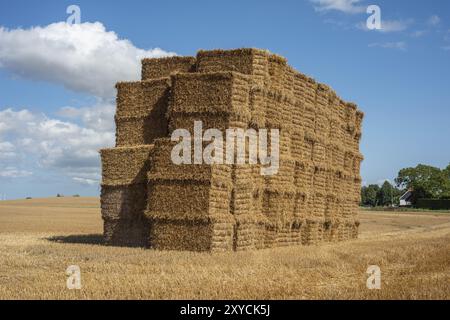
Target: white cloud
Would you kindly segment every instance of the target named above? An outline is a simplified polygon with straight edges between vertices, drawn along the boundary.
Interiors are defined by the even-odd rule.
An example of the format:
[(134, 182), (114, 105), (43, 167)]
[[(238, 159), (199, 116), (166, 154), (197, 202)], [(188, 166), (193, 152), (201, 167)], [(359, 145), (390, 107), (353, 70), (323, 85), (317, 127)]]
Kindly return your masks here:
[(99, 102), (99, 103), (91, 107), (74, 108), (69, 106), (63, 107), (58, 111), (58, 115), (64, 118), (75, 120), (76, 119), (80, 119), (84, 124), (88, 128), (97, 130), (102, 131), (114, 131), (114, 125), (115, 105), (111, 103), (103, 102)]
[(32, 172), (24, 170), (18, 170), (17, 168), (13, 167), (8, 167), (0, 169), (0, 177), (5, 178), (15, 178), (26, 177), (32, 175)]
[(333, 10), (351, 14), (365, 12), (366, 7), (358, 4), (362, 1), (360, 0), (310, 0), (314, 5), (315, 10), (320, 12), (323, 11), (329, 11)]
[(367, 46), (372, 47), (377, 47), (389, 49), (394, 49), (403, 50), (403, 51), (407, 49), (407, 45), (405, 42), (401, 41), (397, 42), (392, 42), (376, 43), (372, 43)]
[(381, 24), (381, 29), (377, 29), (373, 30), (368, 29), (366, 24), (365, 22), (361, 22), (356, 25), (357, 28), (361, 30), (368, 31), (376, 31), (384, 33), (405, 31), (410, 25), (414, 23), (414, 19), (400, 20), (386, 20), (382, 19)]
[(0, 67), (7, 69), (16, 75), (31, 79), (47, 81), (63, 85), (67, 88), (74, 91), (88, 93), (104, 99), (111, 99), (115, 94), (114, 84), (118, 81), (135, 80), (140, 78), (140, 60), (144, 57), (160, 57), (175, 54), (158, 48), (147, 50), (137, 48), (128, 40), (119, 38), (115, 32), (106, 30), (102, 23), (98, 22), (93, 23), (69, 24), (62, 22), (57, 22), (44, 27), (33, 27), (29, 29), (7, 29), (0, 26)]
[(15, 153), (23, 158), (28, 159), (33, 157), (37, 159), (37, 165), (52, 170), (58, 170), (71, 176), (79, 176), (85, 174), (85, 178), (92, 179), (93, 174), (99, 176), (99, 170), (100, 164), (98, 150), (102, 148), (114, 145), (115, 136), (113, 130), (105, 130), (101, 126), (100, 128), (88, 127), (89, 125), (82, 126), (74, 123), (50, 118), (42, 114), (36, 114), (27, 110), (15, 111), (10, 108), (0, 112), (0, 128), (3, 128), (3, 135), (8, 136), (10, 140), (2, 143), (2, 148), (11, 148), (11, 145), (15, 146)]
[(428, 24), (431, 26), (437, 26), (441, 21), (440, 17), (437, 15), (432, 15), (432, 17), (431, 15), (427, 21), (427, 25)]
[(90, 179), (86, 178), (76, 177), (71, 178), (76, 182), (83, 185), (95, 185), (99, 183), (99, 180)]
[(0, 160), (11, 159), (15, 158), (16, 157), (15, 148), (13, 144), (7, 141), (5, 142), (0, 142)]

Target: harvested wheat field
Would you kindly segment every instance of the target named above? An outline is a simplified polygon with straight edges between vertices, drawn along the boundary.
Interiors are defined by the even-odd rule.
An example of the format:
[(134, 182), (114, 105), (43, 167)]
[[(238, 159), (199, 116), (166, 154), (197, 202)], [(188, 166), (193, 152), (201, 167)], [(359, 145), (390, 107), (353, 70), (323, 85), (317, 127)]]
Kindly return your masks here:
[[(0, 299), (7, 299), (366, 299), (450, 299), (450, 213), (410, 213), (360, 212), (360, 239), (324, 244), (320, 246), (296, 246), (254, 251), (212, 253), (199, 253), (180, 251), (156, 251), (147, 249), (104, 246), (102, 238), (103, 226), (98, 198), (50, 198), (0, 202)], [(70, 265), (78, 265), (81, 269), (82, 290), (67, 290), (65, 270)], [(366, 285), (366, 270), (369, 265), (379, 265), (382, 273), (381, 290), (367, 290)]]

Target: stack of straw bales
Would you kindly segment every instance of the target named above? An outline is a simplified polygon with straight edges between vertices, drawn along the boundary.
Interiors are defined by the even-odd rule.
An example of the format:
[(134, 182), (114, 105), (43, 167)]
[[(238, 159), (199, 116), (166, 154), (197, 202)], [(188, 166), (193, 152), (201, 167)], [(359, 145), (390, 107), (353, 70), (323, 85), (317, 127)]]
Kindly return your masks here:
[[(142, 60), (142, 81), (117, 83), (116, 148), (101, 150), (103, 168), (102, 195), (102, 211), (105, 239), (109, 244), (140, 246), (161, 249), (206, 251), (219, 250), (244, 250), (345, 240), (357, 237), (359, 224), (357, 216), (361, 180), (359, 170), (363, 158), (359, 151), (363, 113), (352, 103), (345, 102), (330, 88), (298, 72), (289, 66), (285, 58), (257, 49), (199, 51), (196, 57), (174, 57)], [(175, 165), (171, 159), (171, 151), (176, 143), (169, 138), (175, 129), (186, 129), (193, 134), (195, 121), (202, 120), (202, 131), (213, 128), (225, 131), (230, 128), (249, 129), (280, 129), (280, 165), (278, 174), (271, 176), (260, 176), (260, 165), (240, 164), (193, 164)]]

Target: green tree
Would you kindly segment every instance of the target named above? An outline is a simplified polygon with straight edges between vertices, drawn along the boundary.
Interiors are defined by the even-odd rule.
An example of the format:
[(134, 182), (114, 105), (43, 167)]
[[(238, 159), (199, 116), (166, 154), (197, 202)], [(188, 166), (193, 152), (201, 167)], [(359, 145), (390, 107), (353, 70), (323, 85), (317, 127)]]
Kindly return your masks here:
[(446, 168), (442, 170), (438, 168), (431, 166), (420, 164), (413, 168), (405, 168), (399, 171), (398, 176), (395, 180), (398, 187), (406, 189), (413, 189), (413, 204), (415, 204), (416, 200), (420, 198), (439, 198), (447, 196), (450, 196), (450, 165)]
[(440, 198), (443, 199), (450, 199), (450, 163), (446, 168), (442, 170), (444, 177), (445, 182), (444, 185), (443, 192)]
[(361, 194), (361, 201), (364, 206), (376, 206), (377, 204), (377, 194), (379, 190), (379, 186), (375, 184), (370, 184), (372, 185), (362, 187)]
[(394, 189), (393, 187), (389, 181), (385, 181), (379, 190), (377, 197), (378, 199), (378, 204), (384, 206), (389, 206), (393, 204), (394, 202)]

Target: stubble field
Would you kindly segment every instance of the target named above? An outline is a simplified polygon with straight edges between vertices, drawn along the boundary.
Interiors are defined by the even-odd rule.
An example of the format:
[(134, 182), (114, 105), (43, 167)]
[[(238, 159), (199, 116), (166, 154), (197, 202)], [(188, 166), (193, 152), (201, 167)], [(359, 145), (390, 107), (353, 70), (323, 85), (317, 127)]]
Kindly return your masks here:
[[(450, 213), (402, 213), (362, 211), (360, 216), (361, 226), (359, 239), (340, 243), (330, 243), (320, 246), (301, 246), (263, 250), (252, 252), (222, 253), (165, 252), (135, 248), (106, 247), (102, 243), (102, 225), (98, 198), (49, 198), (0, 202), (0, 299), (450, 299)], [(65, 269), (70, 265), (78, 265), (81, 270), (82, 290), (67, 290)], [(369, 290), (366, 286), (367, 277), (366, 270), (369, 265), (378, 265), (381, 269), (381, 290)]]

